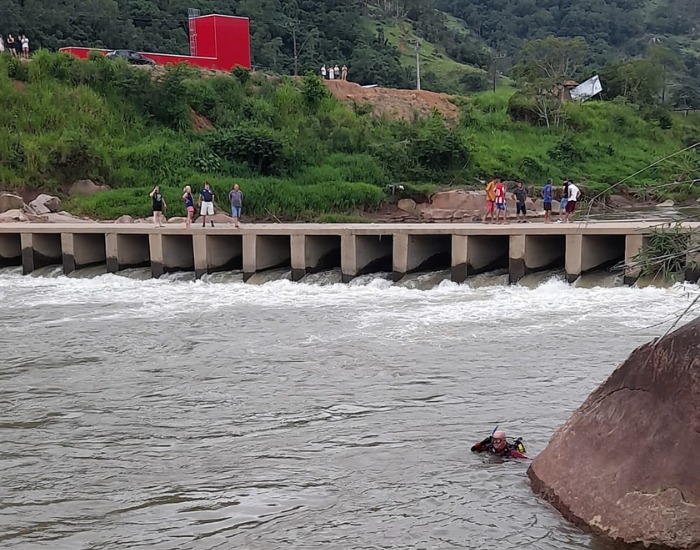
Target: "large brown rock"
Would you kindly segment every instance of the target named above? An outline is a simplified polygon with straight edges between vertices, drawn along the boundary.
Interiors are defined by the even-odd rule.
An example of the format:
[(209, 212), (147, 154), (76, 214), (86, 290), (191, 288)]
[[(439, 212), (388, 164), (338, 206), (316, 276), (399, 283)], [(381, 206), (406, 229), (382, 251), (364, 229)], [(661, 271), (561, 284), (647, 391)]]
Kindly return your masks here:
[(485, 209), (486, 203), (485, 192), (476, 191), (454, 190), (448, 191), (437, 192), (431, 196), (431, 204), (432, 208), (437, 210), (470, 211), (481, 209)]
[(97, 192), (110, 189), (109, 185), (99, 185), (90, 180), (79, 180), (72, 184), (69, 190), (69, 196), (82, 195), (93, 195)]
[(20, 210), (24, 207), (24, 203), (21, 197), (17, 195), (9, 193), (0, 193), (0, 214), (12, 210)]
[(700, 317), (659, 341), (640, 347), (594, 392), (554, 436), (547, 447), (534, 461), (528, 471), (534, 490), (550, 502), (568, 519), (595, 532), (621, 541), (674, 549), (700, 549)]

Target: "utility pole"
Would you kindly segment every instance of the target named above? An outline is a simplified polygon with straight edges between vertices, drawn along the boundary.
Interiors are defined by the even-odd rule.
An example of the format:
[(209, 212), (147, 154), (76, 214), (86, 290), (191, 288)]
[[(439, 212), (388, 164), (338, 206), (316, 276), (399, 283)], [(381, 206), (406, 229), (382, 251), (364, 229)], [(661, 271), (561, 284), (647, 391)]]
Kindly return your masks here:
[(419, 91), (421, 90), (421, 86), (420, 65), (420, 56), (421, 40), (417, 38), (416, 43), (416, 63), (417, 89)]
[(491, 59), (492, 63), (491, 64), (491, 68), (493, 80), (493, 92), (496, 93), (497, 85), (497, 60), (505, 58), (507, 56), (504, 54), (499, 54), (494, 52)]

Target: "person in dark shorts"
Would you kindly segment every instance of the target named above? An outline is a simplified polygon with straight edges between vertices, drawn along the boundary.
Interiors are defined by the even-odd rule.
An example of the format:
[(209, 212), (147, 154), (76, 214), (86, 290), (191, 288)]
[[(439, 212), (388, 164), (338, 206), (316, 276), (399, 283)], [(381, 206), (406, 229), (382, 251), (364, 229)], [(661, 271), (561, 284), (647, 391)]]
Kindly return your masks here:
[[(214, 216), (215, 212), (214, 207), (214, 192), (211, 190), (209, 182), (205, 182), (204, 187), (200, 192), (199, 196), (200, 208), (200, 214), (203, 218), (202, 228), (206, 226), (206, 222), (207, 216)], [(210, 219), (211, 226), (214, 227), (214, 222)]]
[(513, 192), (513, 196), (516, 202), (516, 213), (517, 223), (526, 223), (526, 218), (527, 210), (526, 205), (527, 193), (523, 186), (523, 182), (518, 182), (516, 188)]
[(542, 191), (543, 201), (543, 206), (545, 213), (544, 219), (544, 223), (552, 223), (551, 216), (553, 197), (553, 189), (552, 180), (548, 179), (546, 184)]
[(157, 227), (163, 227), (163, 211), (167, 206), (164, 198), (160, 192), (159, 186), (155, 186), (153, 190), (150, 194), (150, 196), (152, 199), (152, 205), (154, 225)]

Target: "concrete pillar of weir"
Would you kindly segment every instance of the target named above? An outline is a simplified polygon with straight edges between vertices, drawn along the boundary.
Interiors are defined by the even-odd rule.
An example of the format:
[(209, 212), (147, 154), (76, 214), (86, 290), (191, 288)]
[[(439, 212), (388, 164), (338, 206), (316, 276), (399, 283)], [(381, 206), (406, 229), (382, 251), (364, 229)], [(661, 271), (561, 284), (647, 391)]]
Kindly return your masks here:
[(531, 235), (511, 235), (509, 249), (509, 279), (511, 284), (516, 283), (526, 275), (538, 271), (554, 266), (565, 254), (565, 246), (563, 236)]
[(158, 233), (151, 233), (149, 236), (149, 254), (151, 266), (151, 271), (152, 277), (157, 278), (161, 277), (164, 273), (164, 264), (163, 243), (162, 234)]
[(20, 234), (11, 234), (0, 234), (0, 267), (13, 266), (22, 264), (22, 247)]
[(145, 234), (125, 234), (107, 233), (105, 237), (106, 257), (106, 265), (108, 273), (115, 273), (123, 269), (138, 267), (142, 267), (150, 265), (150, 249), (149, 236)]
[(686, 259), (686, 264), (685, 279), (690, 282), (697, 283), (700, 281), (700, 234), (698, 234), (696, 229), (696, 231), (690, 234), (689, 247)]
[(450, 235), (422, 235), (396, 234), (393, 238), (393, 278), (396, 282), (409, 273), (426, 269), (438, 269), (443, 262), (447, 268), (448, 262), (447, 258), (451, 255), (451, 248)]
[(104, 234), (64, 233), (61, 236), (61, 242), (63, 269), (64, 274), (69, 274), (77, 269), (97, 264), (106, 263), (106, 240)]
[(625, 254), (624, 258), (625, 262), (624, 277), (624, 284), (630, 286), (636, 282), (641, 273), (641, 267), (637, 260), (637, 256), (643, 251), (645, 243), (645, 237), (640, 234), (634, 234), (625, 236)]
[(623, 259), (625, 243), (623, 241), (624, 237), (613, 235), (587, 235), (573, 234), (566, 236), (566, 246), (565, 269), (568, 282), (572, 283), (578, 279), (582, 273), (587, 272), (615, 261)]
[(328, 269), (340, 267), (341, 259), (341, 237), (334, 235), (295, 235), (291, 235), (291, 264), (293, 281), (299, 281), (308, 273), (313, 273)]
[(257, 272), (288, 266), (291, 266), (291, 240), (289, 235), (265, 235), (245, 234), (242, 241), (243, 255), (243, 262), (244, 282)]
[(509, 253), (509, 241), (507, 236), (474, 236), (452, 235), (452, 282), (463, 283), (469, 275), (473, 275), (507, 265)]
[(58, 265), (62, 263), (61, 240), (60, 234), (56, 233), (23, 233), (21, 236), (22, 258), (23, 273), (28, 274), (39, 268), (51, 265)]
[(348, 282), (358, 276), (374, 272), (391, 271), (393, 267), (393, 235), (343, 235), (341, 245), (341, 266), (343, 282)]
[(204, 274), (220, 271), (241, 269), (242, 265), (243, 244), (241, 235), (217, 235), (195, 234), (193, 238), (194, 270), (196, 278), (201, 278)]

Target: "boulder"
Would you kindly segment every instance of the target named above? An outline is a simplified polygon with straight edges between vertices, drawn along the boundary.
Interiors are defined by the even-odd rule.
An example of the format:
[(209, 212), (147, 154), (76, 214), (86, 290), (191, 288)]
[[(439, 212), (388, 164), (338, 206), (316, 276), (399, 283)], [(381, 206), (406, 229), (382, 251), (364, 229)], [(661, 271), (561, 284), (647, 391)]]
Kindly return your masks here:
[(90, 180), (79, 180), (72, 184), (69, 191), (69, 196), (82, 195), (93, 195), (97, 192), (110, 189), (109, 185), (98, 185)]
[(61, 200), (57, 197), (46, 194), (41, 194), (29, 203), (29, 207), (37, 214), (45, 214), (58, 212), (61, 205)]
[(18, 209), (11, 209), (13, 210), (8, 210), (4, 212), (0, 213), (0, 223), (7, 223), (23, 221), (24, 214), (23, 214), (22, 210)]
[(166, 223), (169, 224), (182, 224), (186, 223), (186, 218), (184, 217), (172, 217), (168, 219), (167, 219)]
[(121, 224), (129, 224), (134, 223), (134, 220), (132, 216), (126, 215), (124, 215), (116, 219), (114, 223)]
[(431, 198), (431, 207), (437, 210), (466, 211), (471, 211), (479, 209), (485, 209), (486, 200), (484, 191), (476, 191), (454, 190), (450, 191), (436, 192)]
[(416, 209), (416, 202), (412, 199), (406, 198), (408, 199), (402, 199), (398, 201), (398, 209), (405, 212), (409, 213), (413, 213)]
[(45, 214), (43, 217), (47, 223), (53, 223), (95, 223), (90, 220), (86, 220), (81, 218), (76, 217), (69, 213), (68, 212), (62, 211), (63, 212)]
[(447, 209), (439, 209), (430, 207), (432, 208), (424, 208), (421, 213), (422, 217), (426, 220), (435, 221), (450, 221), (454, 218), (455, 210)]
[(633, 206), (633, 202), (629, 199), (621, 195), (612, 195), (606, 199), (607, 205), (614, 209), (621, 208), (628, 208)]
[(10, 210), (20, 210), (24, 207), (24, 203), (21, 197), (17, 195), (9, 193), (0, 193), (0, 213), (6, 212)]
[(673, 200), (667, 200), (662, 203), (658, 204), (658, 207), (673, 207), (675, 204)]
[(533, 462), (528, 471), (533, 488), (571, 521), (594, 532), (625, 543), (639, 543), (645, 546), (687, 550), (700, 548), (700, 345), (700, 317), (669, 335), (639, 348), (593, 393), (553, 437), (546, 448)]

